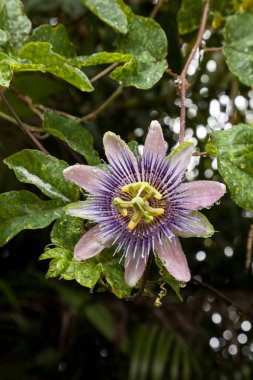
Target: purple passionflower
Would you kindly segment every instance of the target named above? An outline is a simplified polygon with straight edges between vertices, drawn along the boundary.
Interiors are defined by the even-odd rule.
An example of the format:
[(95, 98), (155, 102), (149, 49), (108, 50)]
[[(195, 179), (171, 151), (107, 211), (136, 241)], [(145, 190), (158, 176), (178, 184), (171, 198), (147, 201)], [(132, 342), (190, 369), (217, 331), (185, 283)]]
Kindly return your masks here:
[(142, 157), (136, 157), (120, 137), (111, 132), (106, 133), (103, 138), (105, 153), (109, 163), (102, 168), (79, 164), (71, 166), (64, 170), (65, 178), (75, 183), (89, 193), (87, 200), (72, 204), (67, 207), (67, 212), (72, 215), (90, 220), (97, 224), (85, 233), (74, 248), (74, 258), (79, 261), (88, 259), (100, 253), (104, 248), (117, 245), (115, 254), (121, 250), (125, 263), (125, 280), (128, 285), (135, 286), (143, 274), (150, 252), (156, 253), (170, 274), (179, 281), (186, 282), (190, 280), (190, 271), (178, 237), (209, 237), (214, 233), (214, 229), (205, 216), (196, 210), (212, 206), (225, 192), (225, 187), (222, 183), (211, 181), (195, 181), (183, 184), (185, 173), (190, 162), (193, 150), (193, 143), (184, 143), (174, 150), (170, 155), (166, 156), (165, 142), (160, 124), (156, 121), (152, 121), (146, 139)]

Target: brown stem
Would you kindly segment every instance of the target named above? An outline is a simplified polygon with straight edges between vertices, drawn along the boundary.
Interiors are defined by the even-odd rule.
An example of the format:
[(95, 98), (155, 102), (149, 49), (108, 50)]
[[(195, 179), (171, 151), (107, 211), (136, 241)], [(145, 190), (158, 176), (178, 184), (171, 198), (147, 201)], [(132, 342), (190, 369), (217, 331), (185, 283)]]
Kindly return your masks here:
[(87, 115), (84, 116), (78, 119), (78, 121), (83, 122), (96, 118), (101, 112), (113, 102), (113, 100), (121, 94), (123, 88), (120, 85), (111, 95), (108, 99), (107, 99), (95, 110)]
[(223, 48), (221, 47), (208, 47), (204, 44), (202, 42), (201, 46), (201, 50), (202, 49), (206, 52), (217, 52), (222, 51)]
[(247, 251), (246, 256), (245, 269), (247, 273), (249, 271), (252, 259), (252, 255), (253, 241), (253, 224), (251, 224), (250, 227), (248, 234), (247, 243)]
[(113, 70), (114, 68), (118, 66), (118, 62), (116, 62), (112, 64), (96, 75), (92, 78), (90, 80), (91, 83), (95, 83), (94, 82), (102, 77)]
[(210, 0), (207, 0), (204, 7), (201, 19), (200, 27), (198, 32), (196, 41), (193, 48), (190, 53), (183, 69), (179, 77), (178, 76), (179, 82), (179, 84), (181, 103), (180, 126), (179, 141), (180, 144), (182, 144), (184, 140), (185, 124), (185, 117), (186, 113), (185, 108), (185, 99), (187, 84), (187, 72), (192, 61), (198, 49), (201, 45), (203, 34), (205, 30), (206, 23), (209, 9), (209, 6)]
[(175, 73), (169, 68), (167, 70), (166, 68), (166, 73), (170, 75), (174, 78), (178, 78), (178, 75)]
[(201, 152), (195, 151), (197, 152), (193, 152), (192, 155), (193, 156), (206, 156), (211, 155), (209, 153), (205, 152)]
[(29, 109), (37, 115), (40, 119), (41, 120), (43, 120), (43, 115), (39, 110), (37, 105), (33, 103), (32, 99), (28, 96), (20, 93), (16, 90), (13, 88), (11, 88), (11, 91), (23, 102), (27, 105)]
[(230, 304), (234, 306), (241, 312), (246, 315), (250, 316), (249, 313), (250, 312), (246, 310), (240, 305), (235, 301), (211, 285), (205, 282), (201, 279), (196, 278), (196, 276), (192, 278), (192, 280), (194, 283), (199, 285), (209, 290), (213, 293), (217, 295), (217, 296), (225, 301)]
[(158, 0), (157, 4), (154, 7), (149, 16), (150, 18), (154, 19), (159, 11), (163, 4), (164, 0)]
[(49, 154), (45, 148), (43, 146), (36, 138), (32, 133), (28, 127), (23, 123), (14, 110), (10, 104), (5, 97), (2, 91), (0, 93), (0, 97), (1, 97), (3, 102), (6, 106), (10, 112), (13, 116), (13, 117), (16, 121), (17, 124), (23, 132), (29, 136), (29, 137), (33, 142), (36, 147), (44, 153), (47, 154)]

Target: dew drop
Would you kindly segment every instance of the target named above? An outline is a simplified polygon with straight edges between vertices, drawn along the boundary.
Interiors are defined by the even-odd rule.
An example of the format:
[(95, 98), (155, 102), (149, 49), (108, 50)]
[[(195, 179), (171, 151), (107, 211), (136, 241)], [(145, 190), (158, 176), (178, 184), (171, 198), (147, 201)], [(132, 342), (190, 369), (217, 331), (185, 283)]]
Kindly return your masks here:
[(221, 205), (219, 204), (222, 202), (218, 201), (214, 203), (217, 205)]
[(245, 164), (240, 164), (240, 167), (241, 169), (245, 169)]
[(91, 288), (89, 292), (92, 294), (94, 292), (94, 288)]

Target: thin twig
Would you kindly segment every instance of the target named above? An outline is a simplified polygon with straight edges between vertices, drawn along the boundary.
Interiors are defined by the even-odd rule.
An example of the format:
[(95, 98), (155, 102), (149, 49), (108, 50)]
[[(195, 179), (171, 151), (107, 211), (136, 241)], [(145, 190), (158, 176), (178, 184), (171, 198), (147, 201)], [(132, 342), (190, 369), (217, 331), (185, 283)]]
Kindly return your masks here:
[(159, 11), (163, 4), (164, 0), (158, 0), (157, 4), (154, 7), (149, 16), (150, 18), (154, 19)]
[[(15, 119), (9, 115), (1, 111), (0, 112), (0, 118), (2, 118), (16, 125), (18, 125), (16, 119)], [(33, 126), (26, 123), (24, 123), (22, 124), (32, 132), (44, 133), (42, 132), (44, 132), (42, 128)]]
[[(196, 278), (196, 276), (192, 278), (192, 280), (193, 282), (209, 290), (213, 293), (217, 295), (217, 296), (225, 301), (230, 304), (234, 306), (241, 312), (244, 314), (249, 316), (249, 311), (245, 310), (244, 308), (235, 301), (211, 285), (205, 282), (201, 279)], [(252, 317), (251, 314), (250, 317)]]
[(208, 47), (204, 44), (202, 43), (200, 47), (206, 52), (217, 52), (222, 51), (223, 48), (221, 47)]
[(248, 234), (247, 241), (247, 250), (246, 257), (245, 268), (246, 272), (248, 272), (250, 268), (252, 260), (252, 256), (253, 242), (253, 224), (251, 224), (250, 227)]
[(175, 73), (169, 68), (167, 68), (166, 71), (166, 73), (170, 75), (174, 78), (178, 78), (178, 75)]
[(34, 135), (32, 133), (28, 127), (23, 123), (12, 107), (5, 97), (3, 93), (4, 92), (0, 92), (0, 97), (1, 97), (3, 102), (6, 106), (10, 112), (13, 116), (14, 119), (16, 120), (17, 124), (23, 132), (29, 136), (29, 137), (33, 142), (36, 147), (44, 153), (46, 154), (50, 154), (47, 151)]
[(113, 70), (114, 68), (118, 66), (118, 62), (115, 62), (109, 66), (99, 73), (92, 78), (90, 80), (91, 83), (95, 83), (94, 82), (102, 77)]
[(123, 88), (124, 87), (120, 86), (111, 94), (111, 96), (102, 103), (98, 108), (87, 115), (84, 116), (78, 119), (79, 122), (84, 122), (95, 118), (107, 107), (113, 102), (113, 100), (121, 94)]
[(22, 94), (13, 88), (11, 88), (11, 91), (22, 101), (28, 106), (30, 110), (36, 114), (40, 119), (41, 120), (43, 120), (43, 115), (39, 110), (36, 104), (34, 104), (32, 100), (29, 96), (25, 95)]
[(210, 154), (206, 152), (200, 152), (196, 151), (192, 153), (192, 156), (207, 156)]
[(205, 29), (208, 13), (210, 0), (207, 0), (204, 7), (201, 19), (200, 27), (198, 32), (196, 41), (193, 48), (190, 53), (183, 69), (179, 77), (178, 76), (179, 82), (179, 84), (181, 103), (180, 126), (179, 141), (180, 144), (182, 144), (184, 140), (185, 124), (185, 118), (186, 114), (185, 105), (185, 100), (187, 84), (188, 84), (186, 78), (189, 67), (191, 63), (195, 56), (195, 55), (201, 44), (203, 36)]

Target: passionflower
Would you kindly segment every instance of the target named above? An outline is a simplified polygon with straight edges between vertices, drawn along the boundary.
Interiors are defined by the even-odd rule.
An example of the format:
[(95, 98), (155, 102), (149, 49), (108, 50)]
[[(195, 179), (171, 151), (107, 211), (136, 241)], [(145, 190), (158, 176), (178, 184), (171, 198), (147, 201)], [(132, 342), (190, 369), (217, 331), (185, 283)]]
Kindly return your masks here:
[(116, 245), (115, 253), (122, 252), (121, 258), (125, 264), (125, 280), (128, 285), (134, 286), (142, 276), (146, 266), (148, 257), (152, 252), (159, 257), (168, 271), (175, 279), (185, 282), (190, 281), (190, 271), (178, 237), (209, 237), (214, 233), (214, 229), (205, 216), (196, 210), (212, 206), (225, 192), (225, 186), (219, 182), (209, 181), (195, 181), (187, 183), (183, 183), (186, 171), (191, 159), (193, 148), (193, 143), (183, 143), (167, 157), (164, 138), (160, 124), (156, 121), (152, 121), (146, 139), (142, 157), (135, 156), (126, 143), (118, 136), (111, 132), (106, 133), (103, 140), (105, 153), (109, 163), (99, 167), (77, 164), (64, 170), (65, 178), (75, 183), (89, 193), (86, 200), (72, 204), (67, 207), (67, 212), (72, 215), (90, 220), (96, 224), (84, 234), (76, 245), (74, 251), (74, 258), (79, 261), (88, 259), (100, 253), (104, 248)]

